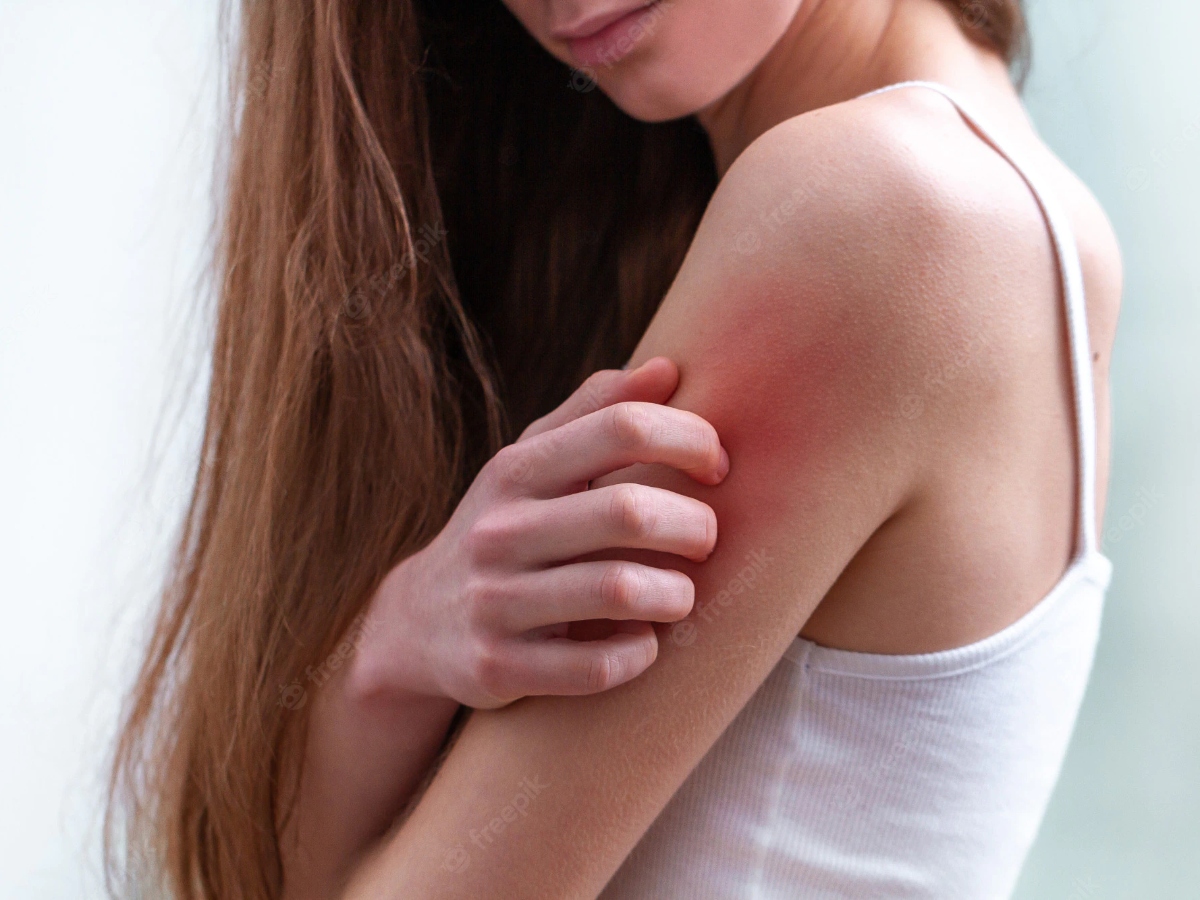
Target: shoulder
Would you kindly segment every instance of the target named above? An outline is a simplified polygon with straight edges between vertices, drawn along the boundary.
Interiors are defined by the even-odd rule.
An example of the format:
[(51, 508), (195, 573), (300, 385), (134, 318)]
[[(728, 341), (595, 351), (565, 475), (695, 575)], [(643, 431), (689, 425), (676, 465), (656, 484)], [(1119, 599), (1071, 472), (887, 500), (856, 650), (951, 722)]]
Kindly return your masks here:
[[(1063, 326), (1056, 262), (1041, 209), (1018, 172), (966, 126), (941, 97), (914, 91), (831, 107), (790, 120), (761, 136), (730, 168), (716, 191), (680, 272), (639, 349), (655, 348), (681, 365), (679, 404), (698, 412), (746, 446), (788, 449), (784, 474), (801, 465), (834, 465), (857, 457), (857, 469), (895, 476), (900, 494), (937, 475), (940, 460), (955, 459), (961, 446), (991, 446), (992, 439), (1011, 438), (1030, 403), (1051, 404), (1047, 390), (1058, 384)], [(1079, 230), (1087, 270), (1089, 243)], [(1080, 205), (1065, 196), (1078, 220)]]
[[(950, 366), (954, 383), (937, 392), (939, 403), (949, 409), (956, 402), (976, 408), (1044, 345), (1027, 340), (1034, 328), (1048, 340), (1059, 316), (1057, 268), (1044, 218), (1022, 175), (968, 127), (945, 100), (932, 92), (905, 91), (832, 106), (788, 120), (760, 137), (736, 160), (718, 187), (678, 280), (679, 305), (713, 329), (720, 321), (791, 337), (762, 347), (777, 356), (776, 364), (792, 366), (817, 343), (847, 359), (870, 359), (872, 368), (859, 367), (855, 378), (881, 377), (903, 397)], [(1089, 283), (1089, 303), (1101, 306), (1096, 319), (1113, 322), (1120, 281), (1119, 256), (1101, 210), (1064, 167), (1056, 181), (1075, 221)], [(839, 383), (824, 382), (823, 390), (838, 390)]]
[[(946, 298), (968, 326), (983, 325), (992, 314), (1017, 302), (1043, 306), (1057, 290), (1057, 271), (1044, 217), (1021, 174), (967, 125), (950, 103), (932, 91), (910, 90), (862, 98), (820, 109), (788, 120), (763, 134), (735, 161), (718, 188), (703, 225), (702, 252), (723, 256), (720, 266), (736, 278), (753, 278), (756, 270), (800, 287), (817, 277), (829, 288), (822, 296), (836, 306), (863, 302), (890, 327), (924, 323), (925, 317), (950, 311), (936, 300)], [(1099, 320), (1114, 321), (1122, 283), (1120, 251), (1103, 209), (1078, 178), (1037, 141), (1054, 189), (1072, 217), (1088, 281), (1089, 299)], [(896, 302), (880, 305), (881, 295)]]
[(802, 115), (774, 127), (748, 147), (727, 173), (713, 199), (705, 225), (704, 252), (713, 253), (716, 244), (726, 244), (735, 252), (722, 254), (721, 267), (740, 277), (764, 270), (801, 287), (816, 277), (832, 289), (824, 295), (833, 304), (864, 302), (880, 314), (921, 318), (944, 289), (959, 295), (957, 306), (981, 310), (995, 290), (983, 292), (972, 305), (962, 303), (961, 291), (988, 285), (995, 275), (1032, 262), (1052, 263), (1044, 223), (1034, 198), (1015, 169), (970, 131), (941, 97), (916, 91), (853, 101)]
[[(712, 336), (713, 354), (754, 352), (764, 366), (820, 377), (823, 395), (838, 398), (841, 414), (869, 417), (875, 426), (884, 421), (879, 414), (904, 402), (932, 373), (955, 365), (953, 388), (937, 393), (944, 407), (987, 391), (1002, 376), (1003, 362), (994, 343), (982, 347), (979, 336), (996, 330), (996, 316), (1029, 282), (1012, 274), (1036, 271), (1047, 286), (1054, 276), (1052, 254), (1036, 203), (1015, 171), (932, 99), (926, 108), (860, 101), (819, 110), (783, 123), (756, 140), (725, 173), (675, 286), (679, 328), (700, 321)], [(937, 424), (930, 416), (922, 416), (923, 427)]]

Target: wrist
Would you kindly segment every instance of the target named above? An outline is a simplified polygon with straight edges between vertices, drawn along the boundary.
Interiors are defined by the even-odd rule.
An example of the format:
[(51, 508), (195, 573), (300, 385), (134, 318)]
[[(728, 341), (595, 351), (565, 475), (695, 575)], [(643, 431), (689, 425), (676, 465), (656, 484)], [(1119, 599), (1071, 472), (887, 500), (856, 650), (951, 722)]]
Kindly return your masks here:
[(428, 636), (422, 633), (423, 618), (413, 606), (412, 598), (423, 594), (417, 580), (417, 559), (415, 555), (392, 569), (381, 583), (365, 612), (356, 623), (363, 638), (358, 650), (348, 662), (345, 687), (356, 700), (373, 705), (396, 703), (407, 704), (422, 700), (450, 700), (448, 694), (442, 687), (430, 662)]

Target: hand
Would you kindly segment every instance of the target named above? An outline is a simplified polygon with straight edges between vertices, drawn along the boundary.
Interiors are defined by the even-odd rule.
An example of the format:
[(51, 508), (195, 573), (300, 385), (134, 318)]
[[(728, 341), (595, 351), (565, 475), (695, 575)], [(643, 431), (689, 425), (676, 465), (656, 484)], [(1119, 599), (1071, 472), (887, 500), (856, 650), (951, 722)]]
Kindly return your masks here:
[[(430, 544), (389, 572), (367, 612), (378, 625), (354, 660), (367, 694), (415, 693), (446, 696), (475, 708), (496, 708), (525, 695), (579, 695), (603, 691), (634, 678), (652, 664), (659, 648), (652, 623), (683, 620), (694, 603), (694, 584), (682, 572), (620, 560), (578, 561), (587, 554), (618, 548), (657, 550), (701, 562), (716, 545), (717, 523), (713, 510), (700, 500), (633, 482), (588, 490), (589, 481), (637, 463), (665, 463), (710, 486), (722, 482), (730, 463), (713, 427), (695, 414), (665, 406), (679, 381), (674, 363), (659, 356), (635, 370), (606, 370), (595, 373), (557, 409), (529, 426), (515, 443), (504, 448), (484, 466), (444, 528)], [(589, 642), (568, 638), (569, 623), (611, 619), (610, 635)]]

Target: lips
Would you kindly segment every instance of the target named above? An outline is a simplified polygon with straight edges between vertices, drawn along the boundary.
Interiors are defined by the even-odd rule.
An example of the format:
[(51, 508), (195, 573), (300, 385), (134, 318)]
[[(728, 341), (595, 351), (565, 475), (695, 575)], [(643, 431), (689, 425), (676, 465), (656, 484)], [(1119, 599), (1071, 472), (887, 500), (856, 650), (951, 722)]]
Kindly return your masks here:
[(590, 20), (559, 32), (555, 35), (565, 41), (572, 56), (580, 67), (592, 68), (613, 65), (633, 51), (639, 42), (648, 32), (661, 13), (656, 7), (660, 4), (652, 2), (644, 4), (624, 13), (616, 13)]

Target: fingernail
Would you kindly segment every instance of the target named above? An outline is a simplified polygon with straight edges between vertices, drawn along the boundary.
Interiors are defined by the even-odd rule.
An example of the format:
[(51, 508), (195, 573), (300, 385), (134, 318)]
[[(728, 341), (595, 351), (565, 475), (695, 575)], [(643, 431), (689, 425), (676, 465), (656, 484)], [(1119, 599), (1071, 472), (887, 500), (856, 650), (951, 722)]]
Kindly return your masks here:
[(664, 357), (658, 356), (652, 356), (636, 366), (632, 366), (632, 359), (626, 362), (625, 366), (623, 368), (628, 371), (638, 371), (643, 368), (644, 368), (651, 362)]
[(724, 447), (721, 447), (719, 463), (718, 464), (717, 474), (719, 479), (723, 479), (727, 474), (730, 468), (730, 459), (727, 452)]

